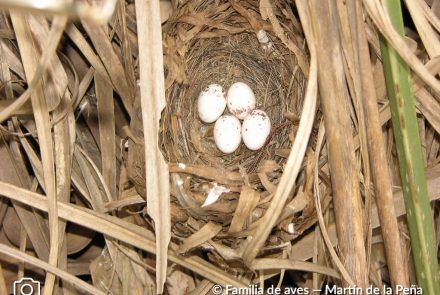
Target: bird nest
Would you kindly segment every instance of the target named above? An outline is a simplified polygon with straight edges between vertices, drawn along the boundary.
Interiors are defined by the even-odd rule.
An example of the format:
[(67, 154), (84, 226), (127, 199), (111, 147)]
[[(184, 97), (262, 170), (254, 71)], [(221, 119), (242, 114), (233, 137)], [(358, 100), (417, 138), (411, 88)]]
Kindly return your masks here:
[[(163, 114), (162, 127), (162, 139), (161, 146), (168, 161), (173, 162), (200, 165), (231, 171), (237, 171), (241, 168), (243, 173), (251, 175), (256, 173), (261, 162), (265, 160), (275, 160), (278, 164), (282, 162), (283, 157), (277, 155), (277, 151), (289, 148), (291, 143), (288, 135), (289, 127), (293, 122), (286, 119), (285, 114), (291, 112), (292, 116), (297, 116), (303, 87), (303, 76), (295, 66), (295, 60), (291, 53), (279, 42), (275, 42), (271, 48), (264, 48), (259, 42), (255, 33), (244, 33), (216, 38), (204, 39), (197, 42), (189, 49), (186, 62), (187, 76), (184, 83), (173, 83), (167, 93), (167, 106)], [(263, 148), (257, 151), (251, 151), (243, 144), (232, 154), (224, 154), (217, 149), (214, 143), (212, 134), (213, 124), (205, 124), (199, 119), (197, 111), (197, 98), (200, 92), (209, 85), (214, 83), (222, 85), (226, 90), (232, 84), (239, 81), (245, 82), (252, 88), (257, 98), (257, 108), (265, 111), (270, 118), (273, 126), (270, 137)]]
[[(163, 27), (164, 57), (166, 80), (166, 105), (160, 121), (160, 146), (170, 169), (172, 185), (172, 212), (173, 232), (177, 238), (185, 238), (199, 229), (209, 221), (221, 226), (222, 230), (215, 238), (222, 240), (229, 239), (228, 245), (234, 247), (235, 243), (229, 234), (235, 231), (235, 236), (262, 216), (283, 172), (283, 168), (291, 148), (300, 116), (306, 81), (295, 56), (275, 34), (270, 23), (263, 20), (259, 12), (258, 1), (212, 1), (186, 1), (173, 14)], [(257, 101), (257, 108), (265, 111), (271, 119), (272, 127), (270, 134), (262, 149), (255, 151), (249, 150), (243, 143), (233, 154), (224, 154), (216, 148), (213, 138), (213, 124), (206, 124), (199, 119), (197, 111), (197, 99), (200, 92), (211, 83), (221, 84), (226, 90), (232, 84), (239, 81), (247, 83), (254, 91)], [(135, 145), (129, 151), (130, 165), (129, 174), (139, 193), (145, 196), (143, 146)], [(288, 1), (279, 1), (273, 8), (276, 18), (287, 28), (295, 28), (293, 15)], [(235, 215), (243, 187), (259, 196), (252, 209), (242, 216)], [(298, 33), (286, 29), (283, 33), (290, 42), (298, 43), (301, 39)], [(139, 134), (143, 131), (140, 113), (133, 119), (132, 129)]]

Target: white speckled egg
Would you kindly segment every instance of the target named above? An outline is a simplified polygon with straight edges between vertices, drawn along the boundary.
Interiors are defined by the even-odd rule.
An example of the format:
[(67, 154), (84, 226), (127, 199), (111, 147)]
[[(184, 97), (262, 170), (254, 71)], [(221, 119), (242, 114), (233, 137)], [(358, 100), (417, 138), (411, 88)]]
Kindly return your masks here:
[(244, 119), (242, 127), (242, 133), (243, 141), (247, 148), (251, 150), (257, 150), (263, 147), (270, 133), (271, 128), (271, 124), (270, 119), (264, 111), (260, 110), (254, 110)]
[(214, 128), (214, 138), (216, 145), (221, 152), (228, 154), (233, 152), (237, 149), (241, 142), (241, 125), (239, 120), (235, 117), (231, 115), (222, 115), (216, 122)]
[(197, 105), (198, 109), (198, 113), (201, 120), (206, 123), (211, 123), (217, 120), (223, 113), (226, 107), (226, 102), (225, 93), (221, 85), (215, 84), (211, 84), (203, 90), (199, 95)]
[(237, 82), (232, 84), (229, 89), (227, 95), (227, 103), (229, 111), (238, 118), (242, 120), (255, 108), (256, 104), (256, 100), (255, 95), (251, 88), (245, 83), (241, 82)]

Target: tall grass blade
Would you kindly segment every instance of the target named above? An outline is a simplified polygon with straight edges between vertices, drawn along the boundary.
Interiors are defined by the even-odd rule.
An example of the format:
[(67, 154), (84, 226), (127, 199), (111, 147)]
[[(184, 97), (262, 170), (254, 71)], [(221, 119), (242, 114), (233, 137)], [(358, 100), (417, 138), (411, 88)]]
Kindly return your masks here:
[[(411, 79), (409, 67), (382, 36), (380, 41), (386, 81), (387, 91), (390, 102), (394, 135), (396, 144), (404, 197), (407, 214), (407, 218), (418, 283), (423, 289), (424, 294), (440, 294), (435, 246), (435, 238), (427, 189), (427, 185), (423, 161), (414, 100), (411, 84)], [(404, 30), (400, 0), (385, 0), (384, 4), (393, 25), (399, 34), (403, 36)]]

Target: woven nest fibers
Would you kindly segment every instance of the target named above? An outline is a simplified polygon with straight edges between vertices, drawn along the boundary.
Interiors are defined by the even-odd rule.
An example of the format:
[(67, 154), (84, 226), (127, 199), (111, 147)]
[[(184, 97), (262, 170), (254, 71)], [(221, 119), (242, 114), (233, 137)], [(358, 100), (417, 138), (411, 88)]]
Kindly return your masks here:
[[(264, 213), (283, 173), (283, 168), (290, 151), (300, 117), (306, 81), (294, 55), (271, 29), (271, 25), (260, 17), (257, 1), (240, 1), (240, 5), (247, 6), (247, 17), (235, 10), (230, 1), (220, 1), (222, 5), (209, 5), (215, 1), (188, 1), (172, 14), (167, 25), (163, 27), (164, 57), (166, 85), (166, 105), (161, 116), (159, 145), (169, 166), (171, 185), (171, 208), (172, 230), (175, 237), (185, 238), (211, 220), (223, 229), (216, 237), (234, 248), (250, 224), (259, 219)], [(270, 135), (262, 149), (255, 151), (250, 150), (242, 143), (233, 154), (224, 154), (216, 147), (213, 137), (214, 123), (208, 124), (201, 121), (197, 109), (197, 100), (201, 91), (211, 84), (221, 84), (225, 91), (235, 82), (244, 82), (251, 87), (256, 96), (257, 108), (267, 112), (272, 124)], [(128, 173), (138, 192), (145, 197), (145, 171), (144, 148), (142, 144), (134, 144), (129, 147), (128, 160)], [(142, 137), (142, 118), (139, 98), (133, 103), (137, 114), (132, 118), (131, 127), (137, 137)], [(241, 215), (236, 212), (239, 200), (246, 201), (248, 197), (256, 202), (248, 214)], [(297, 33), (285, 30), (282, 34), (292, 42), (300, 42), (301, 38)], [(281, 22), (286, 23), (286, 28), (293, 26), (291, 20), (283, 15), (277, 7), (275, 13)], [(283, 7), (290, 9), (286, 0)], [(262, 43), (261, 35), (268, 37)], [(210, 206), (205, 203), (214, 198)]]
[[(262, 46), (259, 42), (256, 35), (251, 33), (241, 33), (225, 37), (205, 39), (197, 41), (189, 51), (187, 57), (187, 80), (183, 83), (174, 83), (167, 94), (167, 106), (163, 113), (161, 122), (162, 132), (161, 145), (166, 159), (172, 163), (181, 163), (199, 165), (232, 171), (240, 169), (241, 173), (250, 174), (257, 173), (261, 161), (272, 160), (279, 164), (284, 160), (283, 151), (291, 147), (291, 138), (289, 132), (294, 123), (284, 115), (289, 114), (293, 117), (298, 117), (304, 88), (304, 77), (296, 65), (294, 57), (283, 45), (272, 38), (273, 46), (269, 49)], [(216, 83), (222, 85), (226, 91), (231, 84), (239, 81), (247, 83), (253, 90), (257, 99), (257, 108), (265, 111), (271, 119), (272, 127), (269, 140), (262, 149), (255, 151), (250, 150), (242, 143), (236, 151), (231, 154), (225, 154), (218, 150), (213, 139), (213, 124), (206, 124), (200, 120), (197, 111), (197, 99), (200, 92), (210, 84)]]

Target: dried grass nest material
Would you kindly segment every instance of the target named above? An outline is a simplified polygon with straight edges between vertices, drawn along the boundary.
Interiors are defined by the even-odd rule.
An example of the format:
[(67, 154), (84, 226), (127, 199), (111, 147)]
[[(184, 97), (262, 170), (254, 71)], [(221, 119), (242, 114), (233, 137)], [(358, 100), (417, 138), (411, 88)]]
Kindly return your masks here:
[[(236, 208), (239, 193), (245, 185), (253, 188), (262, 199), (268, 197), (276, 187), (291, 147), (300, 113), (306, 80), (298, 65), (294, 54), (272, 33), (270, 23), (263, 21), (259, 14), (258, 1), (240, 1), (239, 12), (231, 5), (232, 1), (188, 1), (175, 11), (163, 28), (164, 56), (167, 89), (166, 94), (167, 104), (160, 121), (161, 137), (159, 144), (170, 167), (173, 201), (173, 223), (189, 217), (202, 221), (213, 220), (227, 227)], [(270, 139), (260, 151), (250, 151), (242, 144), (233, 154), (225, 155), (215, 147), (212, 133), (214, 124), (202, 123), (198, 116), (196, 103), (199, 92), (212, 83), (221, 84), (226, 90), (232, 84), (239, 81), (247, 83), (256, 94), (258, 108), (264, 110), (270, 117), (272, 124)], [(145, 183), (143, 146), (134, 144), (129, 150), (129, 175), (139, 193), (145, 197)], [(285, 34), (292, 42), (296, 42), (296, 34), (287, 29), (295, 27), (280, 9), (291, 9), (287, 1), (280, 1), (273, 8), (279, 21), (285, 24)], [(219, 185), (225, 193), (219, 201), (209, 207), (202, 207), (205, 197)], [(139, 102), (135, 102), (134, 109), (140, 111), (132, 120), (132, 128), (137, 136), (143, 136)], [(263, 29), (268, 33), (271, 44), (270, 50), (258, 41), (257, 33)], [(174, 226), (173, 231), (179, 236), (188, 236), (192, 232), (186, 227)], [(254, 216), (260, 216), (264, 209), (256, 208)], [(247, 13), (243, 15), (240, 8), (246, 7)]]

